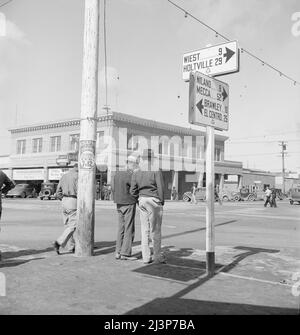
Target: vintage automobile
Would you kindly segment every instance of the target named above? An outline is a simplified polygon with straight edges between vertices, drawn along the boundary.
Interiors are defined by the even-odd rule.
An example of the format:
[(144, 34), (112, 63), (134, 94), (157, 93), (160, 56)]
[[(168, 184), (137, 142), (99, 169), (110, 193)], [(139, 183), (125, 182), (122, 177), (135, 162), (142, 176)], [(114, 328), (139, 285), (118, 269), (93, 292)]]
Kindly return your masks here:
[[(195, 193), (196, 201), (205, 201), (206, 199), (206, 188), (204, 187), (198, 187)], [(183, 194), (183, 198), (182, 198), (184, 202), (190, 202), (192, 199), (192, 192), (186, 192)], [(216, 194), (215, 195), (215, 201), (218, 201), (218, 198)]]
[(58, 184), (57, 183), (53, 183), (49, 182), (50, 183), (43, 183), (41, 186), (41, 190), (39, 194), (40, 201), (41, 200), (47, 199), (49, 200), (53, 199), (57, 199), (56, 190)]
[(292, 205), (297, 202), (299, 205), (300, 203), (300, 187), (294, 187), (296, 188), (292, 188), (289, 192), (289, 201), (291, 205)]
[(6, 196), (8, 198), (14, 198), (19, 197), (21, 198), (32, 197), (35, 191), (34, 186), (26, 183), (22, 184), (16, 184), (16, 186), (7, 193)]

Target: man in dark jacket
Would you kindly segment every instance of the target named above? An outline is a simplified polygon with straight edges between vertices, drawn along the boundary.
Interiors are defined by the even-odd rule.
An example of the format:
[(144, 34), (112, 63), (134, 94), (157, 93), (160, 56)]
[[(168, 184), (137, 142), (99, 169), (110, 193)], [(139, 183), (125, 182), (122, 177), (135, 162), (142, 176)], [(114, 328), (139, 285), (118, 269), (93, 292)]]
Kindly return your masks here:
[[(1, 220), (2, 208), (2, 194), (6, 194), (10, 189), (14, 188), (14, 184), (1, 169), (0, 172), (0, 218)], [(2, 186), (5, 185), (4, 187)]]
[[(134, 197), (138, 197), (141, 225), (142, 247), (142, 254), (144, 263), (147, 264), (152, 262), (157, 263), (165, 263), (165, 259), (161, 252), (161, 229), (164, 200), (164, 185), (161, 171), (151, 171), (151, 161), (155, 158), (152, 150), (144, 150), (141, 160), (141, 169), (133, 173), (130, 192)], [(153, 242), (153, 259), (152, 261), (149, 241), (150, 236)]]
[[(14, 184), (1, 169), (0, 172), (0, 218), (1, 220), (2, 208), (2, 193), (5, 194), (11, 189), (14, 188)], [(1, 260), (1, 250), (0, 252), (0, 262)], [(4, 187), (2, 186), (5, 185)]]
[(114, 203), (116, 203), (118, 215), (118, 227), (116, 245), (116, 254), (114, 258), (124, 260), (136, 260), (137, 258), (131, 256), (132, 250), (132, 245), (134, 238), (135, 226), (135, 222), (136, 204), (137, 200), (136, 197), (132, 196), (129, 191), (130, 189), (132, 176), (133, 172), (137, 167), (137, 157), (132, 155), (127, 158), (127, 169), (123, 171), (117, 171), (112, 181), (112, 190)]

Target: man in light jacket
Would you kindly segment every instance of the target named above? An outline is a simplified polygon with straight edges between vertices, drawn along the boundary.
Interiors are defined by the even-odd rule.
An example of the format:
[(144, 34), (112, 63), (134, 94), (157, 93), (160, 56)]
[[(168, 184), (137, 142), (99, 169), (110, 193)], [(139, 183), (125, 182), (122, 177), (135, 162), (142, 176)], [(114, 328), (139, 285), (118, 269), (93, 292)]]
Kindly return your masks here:
[[(142, 242), (141, 242), (143, 262), (147, 264), (152, 262), (157, 263), (166, 263), (165, 258), (161, 252), (161, 230), (163, 210), (164, 200), (164, 185), (161, 171), (151, 171), (151, 161), (155, 158), (152, 150), (144, 150), (142, 157), (141, 155), (140, 169), (133, 173), (132, 178), (130, 192), (134, 197), (138, 197), (138, 204), (140, 212), (141, 230)], [(150, 236), (153, 242), (153, 260), (151, 257), (151, 252), (149, 242)]]

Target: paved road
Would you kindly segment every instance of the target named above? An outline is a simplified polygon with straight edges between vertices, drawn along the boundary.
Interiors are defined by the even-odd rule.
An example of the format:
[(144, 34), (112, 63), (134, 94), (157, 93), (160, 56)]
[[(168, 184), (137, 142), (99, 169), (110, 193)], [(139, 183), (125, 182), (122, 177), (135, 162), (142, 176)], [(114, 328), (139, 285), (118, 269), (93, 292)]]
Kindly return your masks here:
[[(8, 293), (6, 298), (0, 298), (0, 309), (4, 313), (43, 313), (154, 314), (158, 312), (170, 314), (189, 314), (258, 313), (262, 314), (295, 313), (299, 305), (299, 297), (292, 296), (291, 289), (297, 279), (293, 278), (293, 274), (300, 271), (300, 205), (291, 206), (288, 202), (278, 202), (278, 208), (263, 208), (263, 202), (216, 204), (216, 259), (218, 274), (212, 280), (203, 279), (205, 264), (205, 204), (192, 205), (180, 202), (167, 202), (164, 209), (163, 232), (163, 247), (168, 259), (168, 264), (164, 266), (144, 266), (142, 262), (118, 262), (113, 259), (117, 218), (114, 205), (110, 202), (96, 201), (96, 227), (95, 231), (96, 257), (83, 260), (70, 255), (58, 256), (49, 248), (51, 243), (62, 231), (60, 205), (59, 201), (42, 201), (35, 199), (5, 199), (0, 244), (4, 259), (0, 269), (8, 278)], [(140, 256), (140, 222), (137, 214), (134, 252)], [(31, 294), (33, 289), (37, 303), (33, 307)], [(59, 302), (51, 303), (53, 297), (60, 297)], [(80, 281), (80, 297), (75, 295)], [(28, 280), (20, 285), (20, 276)], [(52, 293), (48, 290), (49, 285), (53, 289)], [(71, 290), (71, 294), (64, 296)], [(73, 276), (70, 281), (70, 272)]]

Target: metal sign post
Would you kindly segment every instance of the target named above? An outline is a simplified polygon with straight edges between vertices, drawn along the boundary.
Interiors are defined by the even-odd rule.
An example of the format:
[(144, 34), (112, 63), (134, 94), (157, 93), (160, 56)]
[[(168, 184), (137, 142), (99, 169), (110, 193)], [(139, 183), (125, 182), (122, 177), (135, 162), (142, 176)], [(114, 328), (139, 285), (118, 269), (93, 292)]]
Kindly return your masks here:
[(222, 130), (228, 130), (229, 118), (229, 85), (199, 72), (193, 73), (191, 71), (189, 83), (189, 123), (204, 126), (206, 127), (206, 270), (207, 276), (213, 276), (215, 271), (215, 241), (214, 226), (215, 222), (214, 211), (215, 189), (214, 157), (215, 145), (215, 129)]
[(214, 211), (214, 147), (215, 149), (214, 141), (215, 143), (214, 128), (211, 126), (206, 126), (206, 272), (208, 276), (213, 276), (215, 269), (215, 241), (214, 226), (215, 222)]

